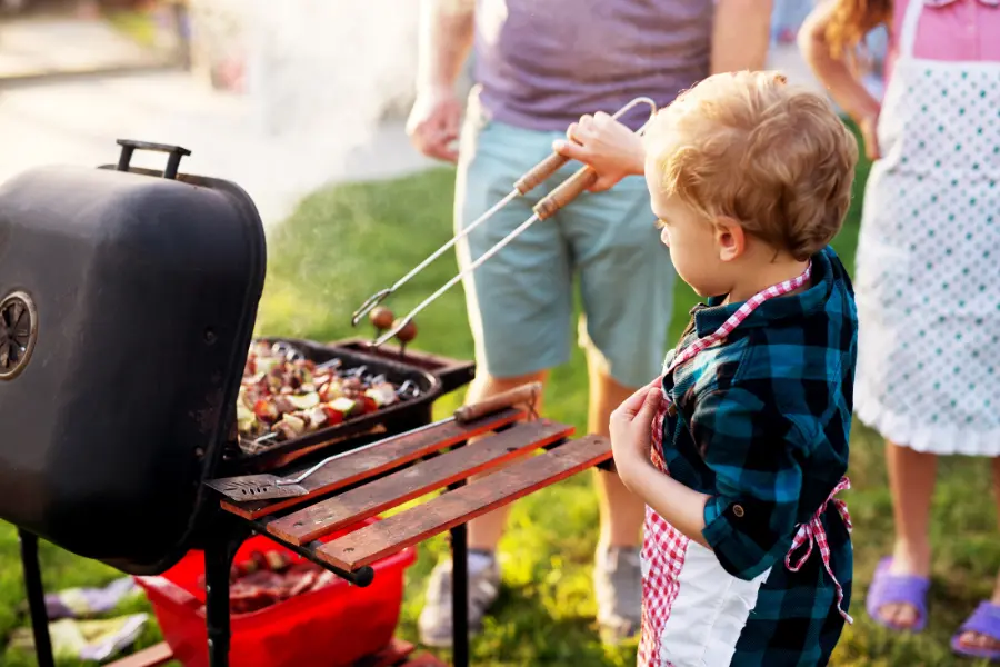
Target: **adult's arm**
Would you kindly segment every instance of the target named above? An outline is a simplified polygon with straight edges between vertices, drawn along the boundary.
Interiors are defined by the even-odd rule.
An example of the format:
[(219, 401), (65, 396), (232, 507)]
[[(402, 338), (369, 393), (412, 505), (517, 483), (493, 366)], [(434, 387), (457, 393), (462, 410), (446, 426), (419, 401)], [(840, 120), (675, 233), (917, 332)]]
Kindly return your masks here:
[(771, 21), (773, 0), (715, 0), (715, 9), (711, 51), (711, 73), (715, 73), (748, 70), (762, 70), (766, 65), (770, 42)]
[(421, 0), (419, 26), (418, 69), (418, 91), (442, 90), (451, 91), (471, 48), (474, 24), (475, 0)]
[(798, 37), (798, 45), (805, 60), (815, 75), (839, 106), (845, 110), (856, 122), (863, 125), (877, 117), (879, 110), (879, 103), (860, 82), (852, 72), (847, 62), (842, 58), (833, 57), (827, 38), (827, 27), (836, 6), (836, 2), (826, 2), (811, 13), (800, 29)]

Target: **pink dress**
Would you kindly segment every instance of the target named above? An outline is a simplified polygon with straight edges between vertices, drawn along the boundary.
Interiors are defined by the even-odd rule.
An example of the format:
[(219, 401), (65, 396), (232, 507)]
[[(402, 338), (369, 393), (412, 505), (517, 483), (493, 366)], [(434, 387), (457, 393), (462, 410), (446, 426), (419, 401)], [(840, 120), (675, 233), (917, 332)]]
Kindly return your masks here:
[[(912, 51), (915, 57), (943, 61), (1000, 61), (1000, 12), (995, 10), (1000, 4), (1000, 0), (922, 0), (928, 11), (923, 11), (918, 22)], [(888, 85), (898, 51), (903, 18), (911, 0), (895, 0), (894, 14), (890, 34), (889, 56), (886, 60), (885, 77)]]
[(866, 187), (855, 274), (859, 327), (859, 355), (854, 397), (858, 418), (901, 446), (932, 453), (1000, 457), (1000, 282), (997, 270), (1000, 244), (1000, 0), (895, 0), (884, 96), (877, 131), (881, 158), (873, 164)]

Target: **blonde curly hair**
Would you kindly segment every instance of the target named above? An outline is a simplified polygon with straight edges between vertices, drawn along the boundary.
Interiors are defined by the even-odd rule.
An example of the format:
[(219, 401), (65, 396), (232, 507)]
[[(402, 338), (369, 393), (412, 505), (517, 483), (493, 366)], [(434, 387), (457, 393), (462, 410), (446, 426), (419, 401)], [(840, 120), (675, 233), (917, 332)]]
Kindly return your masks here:
[(804, 87), (792, 85), (780, 73), (743, 71), (713, 75), (681, 94), (673, 103), (658, 114), (646, 132), (647, 155), (656, 167), (654, 179), (665, 196), (676, 196), (707, 220), (732, 219), (749, 233), (802, 262), (827, 245), (840, 230), (850, 204), (854, 170), (859, 154), (857, 141), (825, 98)]

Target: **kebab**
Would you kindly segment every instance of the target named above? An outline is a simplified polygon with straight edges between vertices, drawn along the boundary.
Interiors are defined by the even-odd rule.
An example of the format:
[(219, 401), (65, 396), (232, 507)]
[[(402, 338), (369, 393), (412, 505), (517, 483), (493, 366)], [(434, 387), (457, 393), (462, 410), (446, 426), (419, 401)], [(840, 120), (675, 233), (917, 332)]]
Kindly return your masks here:
[(237, 420), (240, 437), (259, 441), (266, 438), (281, 441), (294, 438), (311, 431), (337, 425), (349, 418), (369, 414), (400, 400), (398, 388), (381, 376), (367, 377), (363, 367), (340, 372), (341, 361), (335, 358), (321, 364), (305, 359), (300, 353), (284, 343), (270, 344), (257, 340), (251, 347), (244, 369), (237, 405)]
[[(507, 245), (534, 223), (547, 219), (593, 185), (598, 180), (598, 173), (588, 166), (584, 166), (537, 203), (533, 208), (533, 215), (409, 312), (405, 317), (393, 320), (390, 312), (388, 319), (391, 323), (391, 329), (386, 322), (385, 312), (379, 311), (379, 324), (373, 321), (379, 334), (370, 345), (377, 348), (395, 335), (405, 347), (404, 337), (411, 339), (415, 336), (415, 328), (411, 328), (414, 316)], [(422, 270), (474, 229), (486, 221), (510, 202), (528, 193), (550, 177), (570, 160), (557, 152), (553, 152), (518, 179), (508, 194), (473, 222), (466, 226), (453, 237), (391, 286), (378, 291), (363, 302), (351, 319), (352, 326), (356, 326), (366, 314), (374, 314), (380, 303), (395, 292)], [(650, 117), (636, 133), (641, 135), (657, 112), (656, 103), (649, 98), (641, 97), (632, 100), (611, 116), (616, 120), (638, 104), (647, 104), (650, 108)]]

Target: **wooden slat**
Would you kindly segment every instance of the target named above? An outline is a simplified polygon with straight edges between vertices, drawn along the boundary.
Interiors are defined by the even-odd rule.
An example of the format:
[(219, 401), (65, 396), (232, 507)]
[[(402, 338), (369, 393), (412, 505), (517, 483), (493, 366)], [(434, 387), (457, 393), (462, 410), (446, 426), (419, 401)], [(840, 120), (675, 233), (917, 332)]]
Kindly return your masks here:
[(366, 519), (388, 509), (520, 456), (528, 450), (546, 446), (572, 434), (575, 428), (546, 420), (518, 424), (473, 445), (460, 448), (394, 473), (270, 522), (267, 531), (279, 538), (300, 546), (337, 529)]
[[(377, 447), (348, 454), (324, 467), (302, 481), (301, 485), (309, 491), (309, 495), (238, 503), (224, 498), (220, 501), (222, 509), (247, 519), (257, 519), (275, 512), (311, 502), (317, 496), (345, 487), (395, 468), (431, 453), (520, 420), (527, 415), (524, 411), (511, 408), (463, 425), (456, 422), (451, 422), (412, 434), (402, 434), (382, 440)], [(281, 477), (294, 477), (310, 466), (304, 466), (296, 470), (282, 472)]]
[(109, 664), (107, 667), (159, 667), (166, 664), (174, 658), (171, 650), (167, 644), (163, 642)]
[(350, 533), (317, 549), (316, 556), (323, 561), (346, 570), (352, 570), (367, 565), (446, 530), (600, 463), (611, 456), (610, 440), (599, 436), (587, 436), (556, 447), (546, 453), (517, 462), (484, 478), (436, 497), (427, 502)]

